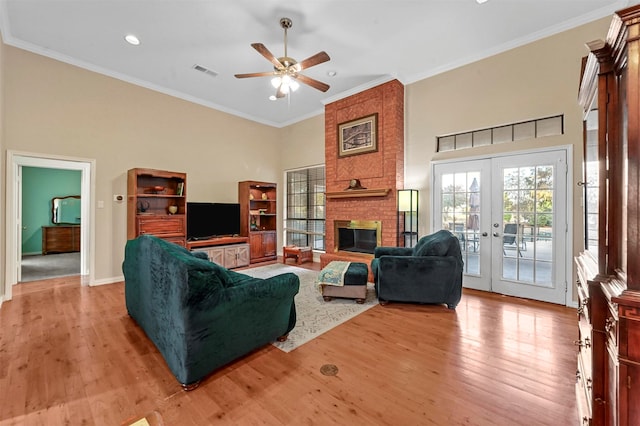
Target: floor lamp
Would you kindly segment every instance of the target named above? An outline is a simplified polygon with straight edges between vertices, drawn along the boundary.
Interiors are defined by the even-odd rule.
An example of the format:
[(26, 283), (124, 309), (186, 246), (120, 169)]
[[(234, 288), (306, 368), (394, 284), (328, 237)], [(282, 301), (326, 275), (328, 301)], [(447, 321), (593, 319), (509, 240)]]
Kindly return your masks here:
[(398, 247), (414, 247), (418, 240), (418, 190), (408, 189), (398, 190), (397, 203), (398, 221), (397, 225), (398, 241)]

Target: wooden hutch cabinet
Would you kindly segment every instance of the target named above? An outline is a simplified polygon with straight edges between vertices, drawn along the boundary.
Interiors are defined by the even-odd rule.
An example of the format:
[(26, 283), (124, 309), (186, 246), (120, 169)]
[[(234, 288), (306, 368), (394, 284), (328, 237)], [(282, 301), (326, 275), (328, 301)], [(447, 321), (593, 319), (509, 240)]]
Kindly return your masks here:
[(128, 171), (127, 226), (127, 238), (132, 239), (144, 234), (157, 236), (171, 242), (186, 246), (186, 173), (150, 169), (136, 168)]
[(277, 183), (251, 181), (239, 182), (238, 191), (238, 200), (241, 212), (241, 235), (249, 238), (251, 263), (255, 263), (277, 259), (277, 237), (276, 233), (277, 219)]
[(576, 259), (579, 297), (578, 321), (579, 329), (576, 387), (580, 425), (640, 425), (640, 155), (640, 5), (616, 12), (605, 40), (587, 43), (590, 53), (585, 63), (580, 87), (579, 100), (585, 116), (584, 170), (585, 208), (585, 251)]

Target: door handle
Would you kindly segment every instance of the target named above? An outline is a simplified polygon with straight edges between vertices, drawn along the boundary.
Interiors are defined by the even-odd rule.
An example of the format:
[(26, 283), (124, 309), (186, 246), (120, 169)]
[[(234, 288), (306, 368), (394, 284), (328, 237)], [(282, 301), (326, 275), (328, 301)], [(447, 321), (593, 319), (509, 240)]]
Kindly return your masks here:
[(487, 232), (483, 232), (481, 235), (481, 236), (486, 237), (488, 236), (488, 233)]
[(501, 235), (497, 232), (494, 232), (492, 235), (495, 237), (499, 237)]

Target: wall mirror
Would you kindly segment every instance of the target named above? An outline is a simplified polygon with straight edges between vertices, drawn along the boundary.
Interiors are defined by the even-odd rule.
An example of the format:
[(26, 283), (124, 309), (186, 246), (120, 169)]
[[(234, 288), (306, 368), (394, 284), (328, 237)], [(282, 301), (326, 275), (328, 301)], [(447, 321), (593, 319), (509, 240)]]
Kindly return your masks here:
[(52, 200), (52, 222), (55, 224), (80, 224), (81, 220), (81, 197), (78, 195), (71, 195), (73, 196), (55, 197)]

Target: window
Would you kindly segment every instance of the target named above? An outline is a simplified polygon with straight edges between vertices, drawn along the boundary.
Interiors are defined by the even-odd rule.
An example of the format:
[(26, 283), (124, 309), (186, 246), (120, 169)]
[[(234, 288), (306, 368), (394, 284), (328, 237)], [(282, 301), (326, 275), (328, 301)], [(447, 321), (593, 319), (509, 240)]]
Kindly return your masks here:
[(325, 251), (325, 166), (313, 167), (286, 172), (286, 200), (285, 229), (287, 245), (308, 246), (315, 250)]
[(524, 139), (539, 138), (564, 134), (564, 115), (543, 118), (484, 129), (461, 133), (437, 137), (437, 152), (441, 152), (457, 150), (487, 145), (514, 142)]

